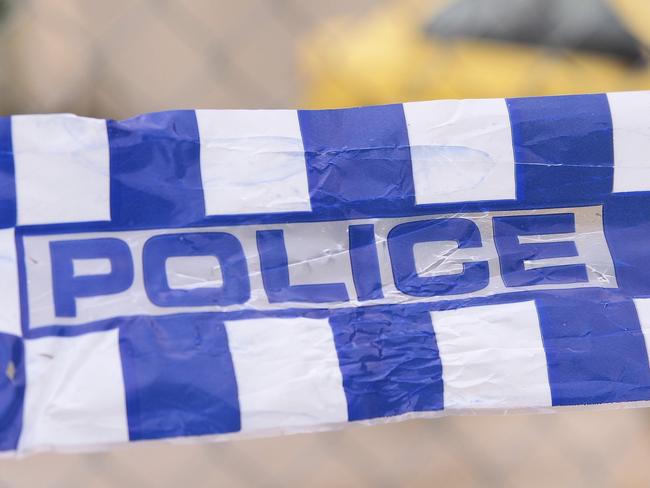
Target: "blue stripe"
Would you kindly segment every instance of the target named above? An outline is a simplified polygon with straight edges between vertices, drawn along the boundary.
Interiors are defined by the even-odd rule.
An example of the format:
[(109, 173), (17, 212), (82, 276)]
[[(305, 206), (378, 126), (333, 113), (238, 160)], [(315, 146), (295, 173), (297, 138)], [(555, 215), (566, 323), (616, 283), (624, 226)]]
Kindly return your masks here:
[(607, 96), (599, 94), (550, 97), (506, 99), (510, 117), (516, 166), (517, 196), (518, 201), (543, 207), (576, 205), (601, 202), (604, 197), (612, 191), (613, 179), (613, 137), (611, 116)]
[(25, 254), (24, 241), (19, 229), (16, 229), (14, 238), (16, 249), (17, 270), (18, 276), (20, 311), (20, 323), (22, 335), (23, 338), (28, 338), (30, 331), (30, 315), (28, 293), (28, 289)]
[(303, 111), (298, 112), (308, 171), (308, 178), (312, 207), (315, 213), (335, 217), (357, 217), (381, 214), (391, 215), (414, 207), (414, 188), (408, 135), (402, 104), (350, 109)]
[(15, 176), (15, 171), (12, 144), (11, 121), (10, 117), (0, 117), (0, 228), (8, 228), (16, 226), (17, 214), (16, 199)]
[(633, 302), (616, 291), (604, 290), (573, 290), (555, 294), (545, 294), (536, 301), (539, 315), (544, 346), (546, 352), (553, 405), (573, 405), (650, 400), (650, 367), (644, 339)]
[(348, 404), (348, 416), (351, 421), (399, 415), (408, 412), (441, 410), (443, 406), (442, 368), (430, 316), (427, 312), (411, 313), (405, 308), (396, 306), (382, 311), (369, 309), (346, 313), (335, 313), (330, 319), (342, 374), (345, 393)]
[(617, 286), (628, 295), (634, 297), (650, 297), (650, 262), (648, 248), (650, 241), (650, 193), (644, 192), (624, 194), (614, 194), (609, 197), (603, 209), (604, 231), (615, 266)]
[(133, 440), (225, 433), (240, 430), (240, 418), (237, 385), (224, 325), (207, 314), (197, 314), (190, 317), (179, 315), (163, 317), (139, 317), (121, 321), (119, 346), (122, 360), (126, 396), (129, 436)]
[[(14, 336), (0, 333), (0, 451), (13, 450), (17, 448), (22, 427), (23, 406), (26, 378), (25, 374), (24, 347), (22, 340)], [(11, 377), (7, 374), (8, 370), (14, 372)]]
[(107, 121), (110, 148), (111, 168), (111, 206), (112, 224), (132, 228), (155, 226), (179, 227), (199, 222), (204, 218), (205, 210), (200, 168), (200, 148), (198, 128), (194, 111), (170, 111), (139, 116), (126, 121)]

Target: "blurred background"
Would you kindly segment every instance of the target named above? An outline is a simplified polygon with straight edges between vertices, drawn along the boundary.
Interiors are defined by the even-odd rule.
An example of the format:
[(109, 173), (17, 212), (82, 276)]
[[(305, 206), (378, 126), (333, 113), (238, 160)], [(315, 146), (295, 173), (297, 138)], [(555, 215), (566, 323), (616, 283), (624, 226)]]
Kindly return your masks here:
[[(283, 0), (0, 0), (0, 113), (70, 112), (105, 118), (126, 118), (139, 113), (176, 108), (250, 108), (337, 107), (440, 98), (521, 96), (650, 88), (650, 3), (646, 0), (331, 0), (325, 1)], [(605, 411), (563, 411), (554, 415), (454, 417), (348, 429), (336, 432), (211, 444), (146, 443), (103, 453), (62, 455), (42, 454), (19, 460), (0, 460), (0, 487), (42, 487), (313, 486), (551, 486), (648, 486), (650, 479), (650, 411), (641, 409)]]

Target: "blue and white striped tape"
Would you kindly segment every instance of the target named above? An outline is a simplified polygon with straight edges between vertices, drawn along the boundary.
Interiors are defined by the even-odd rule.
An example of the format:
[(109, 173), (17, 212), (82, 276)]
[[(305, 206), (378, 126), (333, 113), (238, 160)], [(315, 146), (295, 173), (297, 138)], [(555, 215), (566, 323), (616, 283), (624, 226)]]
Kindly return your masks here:
[(244, 111), (216, 110), (177, 111), (148, 114), (124, 121), (88, 119), (69, 115), (23, 115), (1, 120), (0, 137), (3, 145), (1, 226), (6, 227), (63, 224), (102, 224), (107, 228), (175, 227), (230, 222), (255, 222), (409, 215), (458, 209), (499, 209), (573, 206), (600, 203), (611, 194), (648, 191), (648, 166), (640, 157), (649, 147), (643, 116), (650, 105), (650, 94), (640, 92), (539, 98), (418, 102), (399, 105), (316, 111), (274, 110)]
[(352, 421), (445, 411), (522, 409), (650, 400), (650, 91), (537, 98), (422, 102), (337, 110), (222, 111), (210, 110), (160, 112), (122, 121), (89, 119), (70, 115), (21, 115), (0, 120), (0, 450), (17, 451), (104, 445), (135, 440), (245, 432), (310, 430)]

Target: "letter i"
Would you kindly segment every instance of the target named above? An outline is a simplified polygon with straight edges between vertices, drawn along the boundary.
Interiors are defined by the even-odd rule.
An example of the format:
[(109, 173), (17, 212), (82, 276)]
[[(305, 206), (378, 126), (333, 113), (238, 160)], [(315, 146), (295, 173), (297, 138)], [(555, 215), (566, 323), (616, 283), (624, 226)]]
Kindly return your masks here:
[(383, 298), (382, 285), (374, 229), (374, 224), (349, 225), (349, 249), (353, 279), (358, 300), (363, 301), (379, 299)]

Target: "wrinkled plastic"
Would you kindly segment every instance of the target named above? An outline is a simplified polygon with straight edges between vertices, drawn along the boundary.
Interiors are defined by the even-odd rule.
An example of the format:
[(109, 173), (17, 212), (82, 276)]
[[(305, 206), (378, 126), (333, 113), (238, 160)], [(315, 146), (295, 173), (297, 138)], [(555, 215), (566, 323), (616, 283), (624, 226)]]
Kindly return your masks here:
[(174, 111), (143, 115), (126, 121), (107, 121), (64, 115), (13, 116), (0, 122), (0, 451), (89, 450), (131, 441), (193, 437), (207, 440), (331, 429), (352, 422), (369, 423), (470, 412), (544, 412), (571, 405), (642, 406), (650, 399), (650, 368), (647, 343), (650, 323), (650, 135), (650, 92), (539, 98), (421, 102), (409, 104), (322, 111)]

